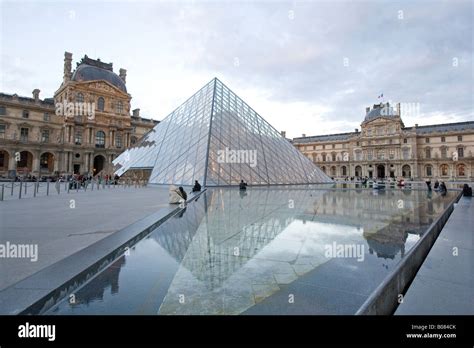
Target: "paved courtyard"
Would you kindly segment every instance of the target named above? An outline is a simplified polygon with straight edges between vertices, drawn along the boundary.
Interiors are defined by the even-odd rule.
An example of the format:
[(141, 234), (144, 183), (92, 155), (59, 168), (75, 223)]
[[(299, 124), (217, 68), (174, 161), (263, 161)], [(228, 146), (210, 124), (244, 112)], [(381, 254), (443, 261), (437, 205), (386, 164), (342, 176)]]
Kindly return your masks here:
[(26, 258), (0, 258), (0, 290), (5, 288), (68, 256), (159, 210), (163, 207), (168, 207), (168, 189), (164, 187), (157, 187), (135, 188), (130, 187), (105, 189), (83, 192), (71, 192), (33, 198), (11, 200), (0, 202), (0, 244), (38, 244), (38, 258), (35, 263)]

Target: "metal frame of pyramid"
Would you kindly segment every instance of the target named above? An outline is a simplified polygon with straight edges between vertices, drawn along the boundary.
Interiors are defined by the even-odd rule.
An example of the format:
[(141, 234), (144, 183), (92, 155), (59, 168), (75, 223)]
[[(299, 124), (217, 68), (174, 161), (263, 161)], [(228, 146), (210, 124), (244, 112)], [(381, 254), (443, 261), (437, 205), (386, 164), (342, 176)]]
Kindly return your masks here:
[(280, 185), (327, 183), (334, 182), (257, 113), (218, 79), (214, 78), (146, 134), (136, 146), (125, 151), (113, 161), (117, 168), (115, 173), (121, 175), (130, 169), (152, 169), (149, 184), (193, 185), (196, 179), (205, 186), (229, 186), (238, 185), (242, 179), (250, 185)]

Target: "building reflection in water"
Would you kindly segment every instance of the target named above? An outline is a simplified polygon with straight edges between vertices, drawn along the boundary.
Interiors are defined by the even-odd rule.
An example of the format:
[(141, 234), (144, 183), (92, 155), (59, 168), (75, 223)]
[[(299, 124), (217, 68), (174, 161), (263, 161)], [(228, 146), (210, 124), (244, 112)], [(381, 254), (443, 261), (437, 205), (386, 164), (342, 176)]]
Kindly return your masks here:
[[(244, 194), (238, 190), (218, 188), (209, 190), (197, 201), (159, 227), (145, 239), (157, 242), (177, 263), (177, 269), (168, 286), (166, 294), (159, 302), (158, 314), (239, 314), (278, 291), (281, 283), (290, 283), (331, 260), (325, 256), (325, 247), (335, 242), (341, 244), (364, 244), (367, 256), (391, 260), (398, 262), (447, 206), (452, 197), (440, 197), (437, 193), (428, 198), (425, 191), (391, 190), (375, 192), (365, 189), (348, 190), (291, 188), (276, 188), (251, 188)], [(77, 306), (104, 299), (104, 291), (109, 288), (112, 294), (119, 292), (120, 269), (127, 266), (125, 259), (135, 257), (140, 252), (139, 243), (134, 253), (121, 257), (77, 293)], [(180, 294), (186, 297), (186, 306), (179, 302)], [(143, 264), (143, 270), (136, 269), (146, 278), (146, 268)]]

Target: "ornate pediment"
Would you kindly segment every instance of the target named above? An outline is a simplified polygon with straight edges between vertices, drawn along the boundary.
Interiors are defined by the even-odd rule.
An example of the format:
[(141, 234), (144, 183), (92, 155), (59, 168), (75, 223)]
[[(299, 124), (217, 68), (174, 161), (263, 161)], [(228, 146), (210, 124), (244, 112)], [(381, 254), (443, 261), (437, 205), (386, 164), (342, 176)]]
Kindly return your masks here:
[(128, 94), (124, 92), (112, 84), (106, 81), (102, 80), (96, 80), (92, 81), (88, 81), (80, 82), (76, 85), (80, 90), (80, 86), (100, 94), (101, 92), (105, 92), (113, 94), (120, 94), (128, 97)]

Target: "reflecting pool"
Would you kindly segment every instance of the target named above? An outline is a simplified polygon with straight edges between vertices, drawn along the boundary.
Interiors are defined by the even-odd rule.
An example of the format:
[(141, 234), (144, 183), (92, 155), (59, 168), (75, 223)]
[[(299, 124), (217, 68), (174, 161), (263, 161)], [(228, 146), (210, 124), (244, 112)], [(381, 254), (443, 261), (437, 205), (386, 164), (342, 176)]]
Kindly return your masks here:
[(444, 196), (436, 192), (408, 190), (337, 189), (322, 185), (318, 188), (313, 186), (250, 188), (244, 193), (234, 188), (216, 188), (203, 193), (198, 200), (157, 228), (109, 266), (74, 292), (75, 302), (71, 303), (69, 296), (49, 310), (46, 314), (211, 314), (353, 314), (428, 229), (430, 225), (454, 199), (457, 193), (449, 192)]

